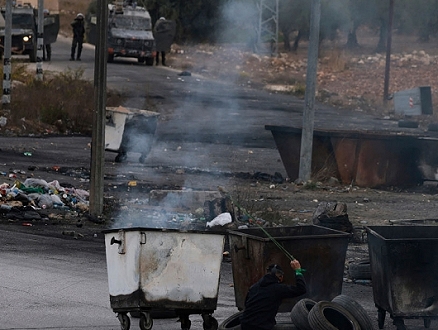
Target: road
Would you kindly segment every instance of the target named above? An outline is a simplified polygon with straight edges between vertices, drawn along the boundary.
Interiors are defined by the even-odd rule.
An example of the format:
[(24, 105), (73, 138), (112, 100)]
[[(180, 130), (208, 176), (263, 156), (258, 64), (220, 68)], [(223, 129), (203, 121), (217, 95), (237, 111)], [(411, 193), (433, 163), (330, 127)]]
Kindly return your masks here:
[[(215, 82), (199, 76), (183, 77), (171, 68), (142, 66), (130, 60), (122, 60), (108, 66), (108, 83), (110, 87), (123, 89), (130, 97), (124, 106), (154, 109), (164, 114), (165, 119), (159, 122), (156, 143), (145, 164), (138, 164), (136, 153), (130, 154), (127, 163), (119, 164), (112, 162), (114, 154), (106, 153), (105, 172), (111, 183), (133, 179), (150, 183), (169, 181), (170, 185), (185, 186), (189, 176), (174, 178), (162, 168), (179, 167), (204, 172), (248, 172), (285, 173), (270, 133), (264, 129), (264, 125), (300, 124), (303, 102), (287, 95), (278, 95), (221, 82)], [(109, 305), (103, 237), (99, 230), (96, 237), (78, 241), (67, 237), (49, 237), (26, 232), (26, 227), (12, 233), (7, 224), (0, 227), (0, 237), (3, 247), (0, 260), (0, 273), (2, 277), (0, 307), (0, 329), (120, 329), (119, 324)], [(53, 166), (62, 166), (72, 169), (89, 168), (90, 137), (54, 137), (42, 139), (27, 137), (25, 138), (0, 138), (1, 160), (0, 168), (5, 171), (15, 168), (27, 171), (30, 165), (36, 166), (32, 174), (48, 179), (69, 180), (78, 187), (89, 185), (78, 176), (67, 177), (53, 170)], [(93, 75), (94, 53), (91, 47), (85, 47), (81, 62), (69, 62), (69, 40), (62, 38), (53, 46), (52, 62), (44, 64), (44, 70), (84, 69), (84, 76), (91, 79)], [(352, 120), (369, 128), (382, 123), (362, 114), (346, 114), (340, 110), (318, 105), (316, 125), (328, 124), (329, 120), (348, 128)], [(220, 322), (235, 312), (230, 263), (222, 263), (218, 307), (215, 316)], [(375, 320), (376, 314), (370, 287), (345, 283), (343, 292), (357, 298)], [(205, 178), (198, 174), (198, 179), (190, 185), (199, 189), (217, 187), (217, 181), (211, 177)], [(156, 319), (154, 329), (180, 329), (175, 319)], [(202, 320), (197, 314), (191, 317), (193, 330), (202, 329)], [(420, 329), (419, 321), (408, 321), (409, 330)], [(394, 329), (387, 316), (386, 329)], [(22, 156), (24, 151), (32, 151), (31, 157)], [(135, 321), (131, 329), (139, 329)], [(282, 315), (282, 319), (287, 319), (289, 315)]]

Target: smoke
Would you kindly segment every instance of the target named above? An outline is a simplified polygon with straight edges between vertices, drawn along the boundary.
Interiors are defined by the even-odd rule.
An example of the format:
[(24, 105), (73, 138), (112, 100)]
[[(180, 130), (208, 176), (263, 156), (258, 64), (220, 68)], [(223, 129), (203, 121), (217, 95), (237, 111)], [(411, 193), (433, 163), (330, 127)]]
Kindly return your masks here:
[[(169, 73), (168, 82), (173, 86), (164, 92), (169, 93), (174, 107), (170, 116), (158, 122), (156, 135), (160, 135), (160, 141), (155, 141), (152, 145), (151, 153), (146, 162), (155, 166), (171, 166), (182, 169), (182, 178), (184, 169), (195, 169), (217, 173), (228, 172), (223, 166), (232, 161), (232, 150), (228, 154), (225, 150), (233, 149), (230, 146), (240, 146), (254, 139), (254, 130), (265, 131), (263, 126), (256, 123), (250, 109), (242, 107), (241, 100), (248, 104), (248, 100), (245, 91), (236, 89), (236, 82), (242, 77), (238, 66), (243, 63), (228, 62), (224, 58), (224, 63), (236, 69), (227, 77), (221, 77), (229, 80), (224, 83), (194, 76), (187, 77)], [(200, 220), (200, 214), (194, 214), (193, 208), (186, 207), (181, 209), (178, 199), (166, 198), (160, 201), (159, 206), (152, 207), (146, 199), (140, 210), (124, 209), (116, 219), (114, 226), (118, 228), (138, 226), (157, 228), (168, 228), (187, 227), (188, 224), (205, 227), (205, 221)], [(254, 4), (242, 1), (235, 1), (224, 7), (222, 12), (224, 25), (220, 29), (220, 41), (232, 43), (237, 52), (243, 47), (247, 51), (247, 42), (254, 39), (255, 31), (254, 27), (257, 17), (257, 9)], [(129, 131), (128, 141), (136, 141), (137, 146), (144, 138), (141, 129)], [(208, 69), (217, 63), (207, 61), (196, 65)], [(198, 209), (203, 207), (203, 201), (199, 201)], [(185, 182), (179, 185), (185, 187)], [(156, 209), (162, 207), (162, 212)], [(121, 169), (126, 172), (127, 167)]]

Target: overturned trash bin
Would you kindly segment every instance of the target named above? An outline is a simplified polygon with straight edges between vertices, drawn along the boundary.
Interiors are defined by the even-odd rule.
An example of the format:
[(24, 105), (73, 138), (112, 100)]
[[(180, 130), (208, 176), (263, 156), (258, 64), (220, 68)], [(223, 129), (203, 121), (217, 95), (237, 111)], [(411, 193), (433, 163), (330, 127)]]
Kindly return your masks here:
[(170, 229), (134, 228), (104, 230), (105, 237), (106, 255), (110, 301), (111, 308), (116, 313), (123, 330), (128, 330), (130, 326), (130, 319), (128, 313), (136, 314), (140, 313), (140, 330), (150, 330), (154, 324), (150, 313), (155, 310), (174, 311), (180, 320), (182, 329), (190, 329), (191, 322), (189, 318), (190, 314), (200, 314), (203, 319), (204, 330), (217, 330), (218, 322), (212, 315), (217, 306), (220, 272), (224, 242), (224, 234), (199, 231), (182, 231)]
[[(251, 285), (257, 282), (266, 272), (267, 267), (271, 264), (280, 264), (285, 272), (285, 284), (296, 284), (290, 281), (295, 278), (289, 265), (290, 261), (270, 237), (271, 237), (299, 261), (305, 270), (304, 274), (307, 284), (307, 290), (306, 297), (316, 301), (325, 300), (331, 301), (337, 295), (341, 294), (346, 253), (350, 234), (327, 228), (314, 225), (307, 226), (280, 227), (270, 228), (253, 228), (229, 231), (229, 236), (236, 305), (240, 311), (244, 309), (246, 295)], [(303, 296), (295, 298), (284, 300), (278, 312), (290, 312), (292, 308)]]
[(125, 108), (126, 107), (106, 107), (105, 139), (105, 150), (118, 153), (115, 159), (116, 162), (123, 162), (127, 157), (127, 152), (136, 152), (141, 154), (138, 162), (144, 163), (145, 159), (151, 150), (157, 125), (159, 113), (146, 110), (142, 110), (131, 108)]
[(387, 311), (389, 313), (397, 330), (405, 330), (404, 319), (423, 319), (425, 328), (429, 328), (432, 320), (438, 318), (438, 287), (437, 283), (438, 273), (438, 226), (368, 226), (367, 231), (374, 301), (377, 308), (379, 329), (383, 329)]

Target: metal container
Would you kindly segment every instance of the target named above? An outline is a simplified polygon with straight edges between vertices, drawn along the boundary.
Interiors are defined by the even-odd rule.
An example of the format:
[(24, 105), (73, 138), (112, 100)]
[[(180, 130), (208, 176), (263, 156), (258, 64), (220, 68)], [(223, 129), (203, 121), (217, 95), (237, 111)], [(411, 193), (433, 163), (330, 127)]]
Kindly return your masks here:
[(406, 330), (403, 319), (416, 318), (423, 318), (425, 327), (429, 327), (432, 319), (437, 318), (438, 314), (438, 226), (369, 226), (367, 228), (372, 282), (374, 301), (378, 311), (378, 318), (379, 328), (383, 329), (386, 312), (390, 314), (398, 330)]
[(416, 88), (400, 91), (394, 93), (394, 105), (395, 113), (405, 115), (411, 116), (420, 115), (432, 115), (433, 113), (431, 86), (422, 86)]
[[(307, 297), (314, 300), (330, 300), (341, 293), (342, 288), (345, 258), (350, 234), (327, 228), (313, 225), (304, 226), (265, 228), (266, 232), (287, 250), (291, 254), (300, 261), (302, 267), (306, 270), (304, 274), (308, 287)], [(294, 284), (295, 277), (289, 265), (290, 261), (274, 242), (259, 228), (251, 228), (232, 231), (229, 231), (229, 235), (236, 305), (239, 310), (243, 310), (247, 293), (251, 285), (258, 281), (266, 272), (267, 267), (271, 264), (280, 264), (285, 272), (285, 283)], [(289, 312), (298, 300), (305, 296), (301, 296), (294, 299), (286, 299), (280, 307), (279, 312)]]
[(141, 312), (140, 329), (150, 329), (152, 325), (151, 310), (174, 310), (181, 320), (181, 329), (190, 328), (189, 314), (201, 314), (204, 320), (204, 329), (217, 329), (217, 322), (211, 315), (217, 306), (220, 270), (223, 255), (224, 234), (211, 233), (200, 231), (186, 231), (144, 228), (128, 228), (104, 231), (110, 300), (111, 308), (117, 313), (123, 329), (124, 324), (130, 324), (127, 312)]
[(127, 156), (127, 152), (136, 152), (141, 154), (139, 162), (143, 163), (146, 157), (149, 153), (151, 149), (157, 125), (159, 113), (150, 111), (131, 108), (119, 107), (106, 107), (106, 113), (105, 136), (105, 150), (119, 153), (114, 160), (117, 162), (121, 162), (125, 160)]

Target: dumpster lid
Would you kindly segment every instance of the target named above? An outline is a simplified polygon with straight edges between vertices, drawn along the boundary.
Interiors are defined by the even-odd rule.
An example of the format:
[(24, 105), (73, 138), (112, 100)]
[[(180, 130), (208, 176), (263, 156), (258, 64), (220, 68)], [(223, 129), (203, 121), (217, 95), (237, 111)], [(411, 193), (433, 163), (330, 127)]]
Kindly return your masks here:
[(118, 228), (114, 228), (102, 230), (102, 233), (106, 234), (107, 233), (113, 233), (121, 231), (142, 231), (163, 232), (186, 233), (210, 234), (221, 235), (225, 235), (225, 231), (205, 230), (189, 230), (170, 228), (159, 228), (139, 227), (122, 227)]
[(106, 110), (109, 111), (127, 114), (140, 114), (146, 116), (159, 116), (159, 114), (160, 113), (147, 110), (133, 108), (127, 107), (120, 106), (116, 107), (106, 107)]
[(349, 237), (351, 234), (321, 226), (313, 225), (307, 225), (303, 226), (297, 225), (298, 226), (280, 227), (275, 227), (263, 228), (263, 229), (255, 227), (245, 229), (233, 230), (228, 230), (228, 233), (232, 235), (243, 236), (254, 239), (264, 241), (270, 241), (271, 239), (266, 235), (265, 231), (276, 240), (307, 239), (311, 236), (314, 239), (330, 237)]
[(417, 226), (409, 225), (389, 225), (385, 226), (365, 226), (368, 235), (374, 236), (386, 241), (408, 241), (413, 240), (417, 241), (422, 240), (438, 240), (438, 226), (416, 225)]

